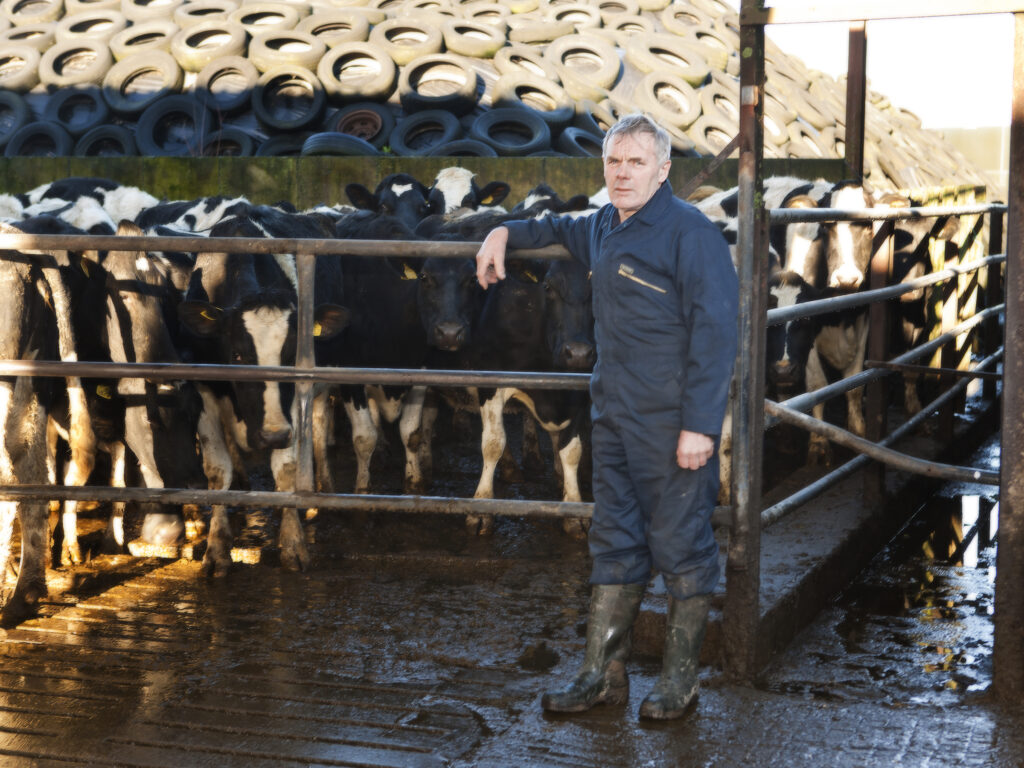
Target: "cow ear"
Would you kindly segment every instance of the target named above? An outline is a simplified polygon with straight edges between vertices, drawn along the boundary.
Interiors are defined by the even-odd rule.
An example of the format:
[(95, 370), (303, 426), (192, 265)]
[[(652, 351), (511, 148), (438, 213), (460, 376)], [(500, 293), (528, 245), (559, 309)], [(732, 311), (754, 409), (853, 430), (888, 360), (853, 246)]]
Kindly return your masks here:
[(506, 267), (507, 275), (516, 281), (524, 283), (535, 284), (542, 282), (546, 273), (548, 264), (540, 260), (514, 258), (506, 260)]
[(223, 315), (223, 310), (207, 302), (199, 301), (186, 301), (179, 304), (178, 311), (180, 320), (187, 329), (196, 335), (203, 337), (211, 337), (218, 333)]
[(590, 205), (590, 201), (588, 196), (582, 194), (571, 197), (562, 207), (560, 212), (582, 211), (587, 209)]
[(367, 188), (360, 184), (354, 183), (349, 183), (345, 189), (346, 193), (353, 205), (360, 209), (367, 210), (376, 211), (378, 207), (378, 203), (375, 197)]
[(141, 228), (133, 222), (129, 220), (121, 220), (118, 225), (116, 233), (119, 236), (141, 236), (144, 234)]
[(960, 227), (960, 219), (957, 217), (948, 217), (941, 228), (932, 236), (939, 240), (950, 240), (958, 234)]
[(315, 308), (314, 317), (314, 337), (321, 340), (326, 340), (332, 338), (346, 328), (350, 319), (350, 312), (347, 308), (334, 304), (321, 304)]
[(511, 188), (509, 184), (505, 182), (492, 181), (486, 185), (480, 192), (480, 204), (490, 206), (498, 205), (503, 202), (510, 192)]

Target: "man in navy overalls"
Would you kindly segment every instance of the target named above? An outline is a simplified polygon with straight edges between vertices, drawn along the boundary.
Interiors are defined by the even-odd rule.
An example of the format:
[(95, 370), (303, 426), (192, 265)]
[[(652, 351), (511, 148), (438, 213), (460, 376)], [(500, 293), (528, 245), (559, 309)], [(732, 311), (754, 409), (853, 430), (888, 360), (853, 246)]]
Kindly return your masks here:
[(719, 580), (718, 549), (710, 523), (719, 484), (717, 449), (736, 351), (738, 284), (728, 247), (717, 227), (695, 208), (674, 196), (668, 182), (670, 143), (668, 135), (645, 115), (624, 116), (604, 137), (603, 163), (610, 203), (587, 218), (554, 217), (509, 223), (490, 232), (477, 255), (477, 277), (485, 288), (504, 278), (505, 248), (534, 248), (560, 243), (591, 269), (598, 359), (591, 380), (594, 514), (589, 536), (593, 586), (583, 667), (567, 688), (543, 695), (542, 706), (550, 711), (579, 712), (600, 702), (623, 703), (629, 699), (625, 666), (634, 622), (653, 569), (662, 574), (670, 596), (662, 677), (641, 705), (640, 717), (664, 719), (680, 717), (698, 694), (697, 666), (713, 589)]

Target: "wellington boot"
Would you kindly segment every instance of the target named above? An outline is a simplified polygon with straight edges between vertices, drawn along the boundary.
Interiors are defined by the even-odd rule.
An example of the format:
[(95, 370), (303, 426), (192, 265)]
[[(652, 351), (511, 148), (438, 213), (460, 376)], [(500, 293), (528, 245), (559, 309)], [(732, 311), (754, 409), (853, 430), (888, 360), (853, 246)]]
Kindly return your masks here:
[(698, 695), (699, 683), (697, 674), (700, 650), (705, 635), (710, 602), (710, 595), (700, 595), (681, 601), (670, 597), (662, 672), (653, 690), (642, 702), (639, 713), (641, 718), (667, 720), (681, 717)]
[(625, 585), (594, 585), (589, 614), (584, 662), (576, 678), (565, 689), (546, 693), (542, 697), (542, 706), (545, 710), (559, 712), (582, 712), (599, 703), (621, 704), (627, 702), (629, 688), (625, 665), (631, 648), (632, 630), (643, 596), (645, 585), (629, 584)]

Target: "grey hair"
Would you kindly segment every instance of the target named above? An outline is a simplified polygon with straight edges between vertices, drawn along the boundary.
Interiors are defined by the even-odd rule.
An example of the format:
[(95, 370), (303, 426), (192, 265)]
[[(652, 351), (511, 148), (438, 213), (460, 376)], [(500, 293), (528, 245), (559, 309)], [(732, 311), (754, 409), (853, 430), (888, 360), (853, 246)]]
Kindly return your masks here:
[(646, 134), (653, 137), (656, 160), (659, 166), (669, 161), (671, 148), (671, 140), (667, 132), (649, 117), (643, 113), (635, 112), (620, 118), (606, 133), (603, 141), (602, 154), (606, 154), (612, 140), (617, 136), (624, 135)]

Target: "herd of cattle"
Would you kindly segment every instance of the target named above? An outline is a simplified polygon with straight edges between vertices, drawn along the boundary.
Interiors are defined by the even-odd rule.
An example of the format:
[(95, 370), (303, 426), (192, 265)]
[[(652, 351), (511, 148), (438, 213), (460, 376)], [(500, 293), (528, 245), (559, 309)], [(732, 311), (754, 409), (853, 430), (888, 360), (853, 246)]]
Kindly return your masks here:
[[(68, 252), (0, 252), (0, 359), (291, 365), (296, 351), (297, 274), (294, 254), (105, 251), (82, 248)], [(595, 360), (589, 275), (576, 261), (509, 260), (508, 279), (486, 293), (478, 287), (471, 258), (318, 256), (315, 280), (315, 350), (317, 366), (524, 371), (588, 372)], [(146, 487), (228, 489), (254, 471), (270, 471), (278, 491), (295, 490), (297, 405), (293, 384), (272, 382), (176, 382), (0, 377), (0, 415), (5, 433), (0, 454), (0, 484), (57, 483), (60, 438), (69, 446), (63, 483), (82, 486), (93, 471), (98, 450), (110, 453), (113, 485), (124, 485), (127, 459), (133, 456)], [(464, 168), (447, 168), (429, 186), (403, 173), (386, 177), (374, 191), (353, 183), (345, 189), (351, 203), (298, 211), (288, 204), (256, 205), (243, 198), (208, 197), (189, 201), (161, 201), (136, 188), (97, 178), (64, 179), (18, 195), (0, 195), (0, 233), (478, 241), (503, 220), (561, 214), (587, 216), (608, 199), (603, 193), (564, 200), (543, 184), (510, 210), (501, 208), (510, 186), (496, 181), (481, 188)], [(383, 420), (397, 423), (405, 451), (405, 486), (409, 492), (425, 492), (431, 484), (431, 431), (439, 402), (481, 415), (483, 465), (475, 497), (492, 498), (494, 472), (507, 447), (502, 417), (516, 400), (529, 436), (537, 422), (549, 434), (565, 501), (579, 501), (578, 469), (586, 440), (588, 400), (582, 391), (317, 385), (313, 393), (314, 452), (317, 490), (338, 492), (327, 460), (335, 405), (341, 403), (351, 424), (358, 494), (371, 491), (370, 462)], [(862, 289), (871, 249), (872, 226), (868, 221), (772, 227), (771, 307)], [(835, 370), (849, 376), (863, 364), (867, 325), (865, 311), (848, 311), (771, 327), (768, 340), (767, 385), (772, 396), (820, 387)], [(25, 615), (43, 594), (50, 555), (47, 503), (0, 501), (0, 563), (7, 562), (15, 514), (21, 519), (22, 554), (18, 580), (3, 609), (5, 620)], [(907, 204), (890, 196), (876, 202), (864, 187), (777, 177), (766, 180), (765, 206), (851, 208)], [(896, 246), (900, 275), (926, 264), (929, 237), (950, 237), (956, 229), (915, 220), (900, 223)], [(202, 570), (220, 576), (230, 565), (231, 532), (226, 508), (213, 506)], [(309, 559), (299, 515), (286, 508), (280, 526), (281, 562), (286, 568), (305, 569)], [(144, 503), (143, 538), (153, 543), (175, 542), (184, 534), (181, 514)], [(737, 192), (704, 190), (695, 202), (735, 243)], [(76, 503), (64, 503), (62, 560), (81, 561), (76, 532)], [(124, 546), (122, 505), (116, 505), (107, 537), (113, 546)], [(849, 395), (849, 427), (863, 433), (859, 394)], [(488, 516), (469, 516), (470, 529), (487, 533), (492, 522)], [(728, 439), (722, 444), (724, 488), (728, 489)], [(584, 522), (569, 519), (565, 531), (580, 536)], [(811, 451), (821, 454), (826, 444), (812, 442)]]

